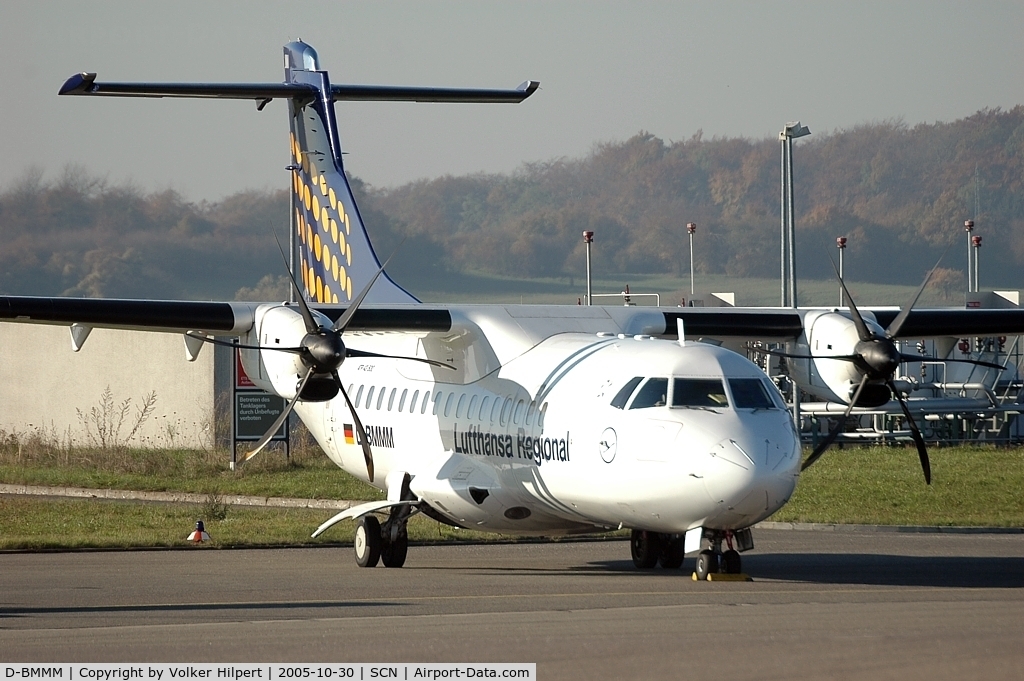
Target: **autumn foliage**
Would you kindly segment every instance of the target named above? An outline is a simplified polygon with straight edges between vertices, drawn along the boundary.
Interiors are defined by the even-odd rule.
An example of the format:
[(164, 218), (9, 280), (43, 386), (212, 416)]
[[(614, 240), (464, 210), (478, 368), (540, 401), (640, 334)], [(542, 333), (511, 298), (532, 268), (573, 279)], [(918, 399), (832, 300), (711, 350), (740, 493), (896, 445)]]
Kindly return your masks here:
[[(353, 178), (354, 191), (379, 254), (385, 258), (404, 236), (406, 240), (391, 270), (396, 279), (412, 288), (442, 279), (446, 273), (483, 271), (519, 277), (582, 275), (584, 264), (583, 230), (595, 231), (594, 265), (607, 273), (685, 273), (690, 265), (685, 223), (696, 222), (695, 269), (738, 276), (777, 276), (780, 222), (780, 147), (778, 140), (694, 137), (671, 143), (643, 131), (624, 142), (597, 144), (587, 157), (524, 165), (512, 174), (448, 176), (391, 188), (372, 188)], [(827, 278), (832, 270), (824, 253), (835, 254), (835, 236), (847, 235), (846, 267), (859, 280), (915, 285), (949, 245), (954, 244), (942, 262), (944, 283), (963, 281), (966, 259), (965, 218), (976, 219), (975, 234), (983, 236), (981, 287), (1022, 287), (1018, 273), (1024, 262), (1024, 108), (984, 110), (955, 122), (910, 126), (895, 120), (830, 132), (818, 131), (794, 144), (798, 272), (801, 277)], [(287, 235), (287, 198), (284, 192), (243, 192), (214, 203), (194, 203), (172, 191), (147, 194), (132, 186), (110, 186), (79, 168), (66, 168), (51, 182), (34, 169), (0, 193), (0, 293), (121, 297), (227, 298), (275, 293), (284, 286), (282, 260), (270, 231)]]

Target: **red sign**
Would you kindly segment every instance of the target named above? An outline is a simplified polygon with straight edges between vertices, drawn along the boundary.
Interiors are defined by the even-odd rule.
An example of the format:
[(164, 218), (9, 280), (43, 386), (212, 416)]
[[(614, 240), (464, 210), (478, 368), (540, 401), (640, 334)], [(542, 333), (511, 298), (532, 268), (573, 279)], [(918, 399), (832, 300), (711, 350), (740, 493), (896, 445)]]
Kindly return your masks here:
[(236, 388), (256, 388), (255, 384), (250, 380), (246, 373), (242, 364), (239, 351), (236, 349), (234, 350), (236, 366)]

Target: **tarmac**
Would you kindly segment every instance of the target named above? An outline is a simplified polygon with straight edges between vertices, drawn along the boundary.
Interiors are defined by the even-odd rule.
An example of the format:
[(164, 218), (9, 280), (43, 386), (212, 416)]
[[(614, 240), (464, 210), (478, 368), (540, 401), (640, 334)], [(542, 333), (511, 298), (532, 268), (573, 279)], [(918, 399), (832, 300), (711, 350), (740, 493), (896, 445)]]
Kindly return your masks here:
[(357, 568), (349, 547), (303, 548), (223, 551), (197, 545), (181, 551), (17, 553), (0, 554), (0, 662), (536, 662), (538, 679), (643, 679), (658, 678), (775, 679), (1015, 679), (1024, 676), (1024, 534), (964, 534), (760, 529), (754, 532), (755, 549), (743, 554), (743, 568), (752, 582), (692, 582), (693, 558), (686, 559), (682, 570), (635, 570), (625, 541), (412, 546), (404, 569)]

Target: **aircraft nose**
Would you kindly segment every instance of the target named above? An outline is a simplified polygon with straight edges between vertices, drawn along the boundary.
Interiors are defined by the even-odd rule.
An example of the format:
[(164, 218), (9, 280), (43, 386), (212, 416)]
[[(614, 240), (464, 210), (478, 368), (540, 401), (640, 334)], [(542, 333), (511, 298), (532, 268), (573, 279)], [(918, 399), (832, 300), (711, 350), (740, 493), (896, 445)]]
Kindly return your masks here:
[(708, 451), (704, 481), (707, 491), (718, 510), (713, 516), (715, 524), (739, 527), (749, 525), (768, 516), (788, 501), (795, 487), (800, 463), (799, 444), (787, 416), (768, 427), (763, 422), (745, 432), (722, 439)]

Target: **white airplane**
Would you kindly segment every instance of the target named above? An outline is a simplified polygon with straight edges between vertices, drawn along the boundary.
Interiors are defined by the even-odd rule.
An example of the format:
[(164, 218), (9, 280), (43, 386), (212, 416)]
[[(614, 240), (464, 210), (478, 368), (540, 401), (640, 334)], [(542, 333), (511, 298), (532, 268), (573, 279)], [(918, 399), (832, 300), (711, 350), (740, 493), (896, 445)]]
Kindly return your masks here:
[[(851, 405), (892, 381), (890, 338), (910, 328), (918, 336), (924, 323), (941, 332), (974, 319), (1006, 333), (1024, 330), (1021, 315), (976, 315), (993, 311), (905, 311), (862, 315), (851, 310), (663, 308), (503, 305), (424, 305), (386, 276), (370, 242), (345, 175), (333, 106), (339, 100), (520, 103), (540, 86), (531, 80), (513, 90), (494, 90), (332, 85), (311, 46), (296, 41), (285, 46), (285, 82), (265, 84), (101, 83), (89, 72), (71, 77), (60, 90), (61, 95), (232, 98), (255, 100), (260, 110), (273, 98), (287, 99), (291, 126), (293, 209), (301, 257), (302, 287), (312, 300), (298, 304), (0, 297), (0, 321), (70, 325), (76, 349), (95, 326), (181, 333), (191, 359), (207, 341), (239, 346), (245, 371), (257, 386), (289, 400), (280, 422), (294, 409), (333, 463), (386, 492), (386, 500), (358, 505), (322, 523), (314, 537), (344, 519), (357, 520), (355, 554), (359, 566), (402, 567), (408, 554), (407, 521), (416, 512), (458, 527), (518, 535), (557, 535), (631, 528), (631, 556), (638, 567), (679, 568), (686, 553), (697, 552), (696, 576), (741, 572), (740, 553), (754, 547), (750, 527), (779, 510), (793, 494), (801, 468), (800, 437), (777, 389), (756, 365), (727, 348), (693, 339), (788, 341), (795, 361), (807, 363), (806, 382)], [(259, 452), (279, 426), (275, 423), (249, 456)], [(828, 359), (811, 359), (826, 344)]]

